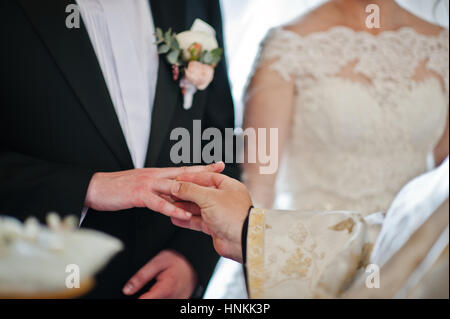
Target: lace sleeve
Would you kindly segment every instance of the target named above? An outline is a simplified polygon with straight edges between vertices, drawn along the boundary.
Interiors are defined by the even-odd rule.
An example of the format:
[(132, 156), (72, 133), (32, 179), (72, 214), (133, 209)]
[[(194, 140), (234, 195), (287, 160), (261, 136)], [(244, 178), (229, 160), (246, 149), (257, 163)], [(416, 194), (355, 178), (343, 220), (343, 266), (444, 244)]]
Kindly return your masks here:
[[(292, 80), (295, 73), (293, 69), (288, 66), (292, 55), (290, 47), (294, 45), (293, 41), (286, 41), (275, 29), (270, 31), (261, 46), (260, 52), (254, 66), (254, 71), (246, 88), (245, 103), (244, 129), (250, 128), (254, 129), (258, 128), (256, 135), (263, 134), (259, 128), (277, 129), (277, 147), (273, 149), (272, 155), (278, 154), (276, 168), (272, 173), (263, 173), (262, 169), (268, 165), (259, 158), (255, 162), (247, 160), (244, 164), (243, 180), (249, 189), (255, 204), (265, 207), (272, 207), (275, 193), (275, 186), (278, 173), (278, 164), (282, 157), (286, 146), (288, 145), (290, 136), (292, 115), (295, 103), (295, 86)], [(260, 143), (247, 143), (245, 145), (245, 156), (260, 153)]]
[(290, 56), (289, 51), (293, 43), (292, 39), (289, 39), (289, 34), (285, 32), (279, 32), (283, 29), (275, 28), (270, 30), (265, 38), (261, 44), (259, 53), (254, 66), (254, 71), (268, 62), (274, 61), (272, 65), (271, 64), (271, 69), (275, 71), (281, 75), (284, 80), (289, 81), (291, 77), (290, 73), (292, 68), (290, 68)]

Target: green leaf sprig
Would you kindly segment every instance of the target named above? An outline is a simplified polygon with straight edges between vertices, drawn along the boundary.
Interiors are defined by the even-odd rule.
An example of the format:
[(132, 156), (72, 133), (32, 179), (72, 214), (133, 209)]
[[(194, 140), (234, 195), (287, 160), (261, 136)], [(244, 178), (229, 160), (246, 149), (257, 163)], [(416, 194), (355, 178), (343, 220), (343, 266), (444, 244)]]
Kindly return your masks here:
[(181, 65), (182, 63), (180, 56), (181, 56), (181, 50), (178, 42), (176, 38), (176, 34), (170, 29), (164, 33), (160, 28), (156, 28), (156, 36), (158, 48), (158, 54), (167, 54), (166, 58), (169, 64), (174, 65)]

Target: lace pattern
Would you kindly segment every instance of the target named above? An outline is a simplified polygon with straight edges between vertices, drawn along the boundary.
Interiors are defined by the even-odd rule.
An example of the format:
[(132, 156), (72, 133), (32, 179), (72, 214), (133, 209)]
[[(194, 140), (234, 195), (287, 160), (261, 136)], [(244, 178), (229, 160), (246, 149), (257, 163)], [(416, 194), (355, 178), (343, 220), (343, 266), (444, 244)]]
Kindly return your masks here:
[(282, 204), (274, 208), (313, 210), (353, 210), (366, 214), (386, 210), (397, 192), (410, 180), (427, 171), (427, 158), (444, 132), (448, 112), (449, 82), (449, 35), (447, 29), (435, 36), (422, 35), (408, 27), (395, 31), (387, 31), (375, 36), (365, 32), (357, 32), (346, 27), (335, 27), (325, 32), (314, 33), (304, 37), (282, 28), (273, 29), (265, 39), (256, 67), (271, 61), (270, 67), (285, 79), (294, 81), (296, 90), (294, 114), (290, 137), (278, 176), (275, 199), (285, 194)]
[(319, 212), (277, 211), (253, 209), (250, 214), (247, 245), (248, 245), (247, 263), (249, 292), (251, 298), (327, 298), (336, 296), (340, 293), (348, 279), (352, 277), (359, 266), (366, 232), (365, 222), (358, 215), (348, 212)]
[(271, 66), (288, 81), (292, 75), (301, 87), (305, 87), (310, 84), (321, 79), (338, 75), (341, 69), (353, 61), (357, 61), (353, 72), (366, 76), (371, 82), (373, 88), (380, 100), (384, 100), (388, 93), (400, 90), (408, 91), (414, 89), (417, 82), (412, 79), (420, 62), (426, 62), (427, 69), (438, 74), (444, 83), (447, 96), (449, 91), (449, 35), (446, 29), (436, 36), (428, 36), (420, 34), (410, 27), (404, 27), (397, 31), (385, 31), (378, 35), (355, 31), (347, 27), (339, 26), (324, 32), (319, 32), (303, 37), (294, 32), (280, 28), (272, 29), (264, 41), (258, 65), (267, 60), (279, 60)]
[(248, 274), (249, 296), (255, 299), (262, 298), (264, 295), (264, 236), (265, 218), (265, 210), (253, 208), (250, 213), (249, 220), (247, 243), (247, 264)]

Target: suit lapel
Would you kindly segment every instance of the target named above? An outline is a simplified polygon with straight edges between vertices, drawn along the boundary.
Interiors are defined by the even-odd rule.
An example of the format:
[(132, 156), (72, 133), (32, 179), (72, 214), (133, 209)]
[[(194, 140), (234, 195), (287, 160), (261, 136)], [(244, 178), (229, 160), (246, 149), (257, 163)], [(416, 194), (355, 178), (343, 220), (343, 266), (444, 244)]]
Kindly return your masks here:
[(22, 6), (48, 48), (58, 66), (93, 122), (123, 169), (133, 168), (130, 154), (116, 114), (97, 59), (84, 25), (77, 29), (68, 29), (65, 24), (66, 17), (70, 14), (65, 12), (67, 5), (75, 3), (75, 0), (18, 0)]
[[(146, 162), (146, 166), (155, 166), (162, 146), (167, 135), (177, 105), (181, 105), (181, 91), (177, 82), (173, 81), (171, 67), (162, 54), (159, 59), (159, 66), (157, 86), (153, 108), (151, 133)], [(187, 29), (186, 18), (185, 1), (169, 0), (150, 0), (151, 8), (155, 26), (161, 28), (164, 32), (170, 28), (177, 33)]]

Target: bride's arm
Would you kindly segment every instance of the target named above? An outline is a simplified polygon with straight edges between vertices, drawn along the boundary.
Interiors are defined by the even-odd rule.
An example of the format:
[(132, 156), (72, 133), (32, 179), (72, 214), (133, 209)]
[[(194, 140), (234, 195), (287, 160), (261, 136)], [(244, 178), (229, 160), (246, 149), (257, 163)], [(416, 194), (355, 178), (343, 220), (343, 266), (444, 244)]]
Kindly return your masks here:
[(447, 116), (447, 121), (446, 128), (443, 135), (441, 139), (437, 145), (434, 150), (434, 153), (435, 165), (438, 166), (444, 161), (449, 154), (449, 120)]
[[(271, 146), (274, 151), (277, 151), (278, 159), (278, 166), (281, 161), (281, 155), (289, 135), (291, 124), (292, 114), (294, 102), (294, 83), (292, 79), (287, 81), (277, 72), (270, 68), (274, 61), (268, 61), (258, 68), (254, 74), (247, 89), (245, 99), (244, 130), (250, 128), (255, 129), (257, 133), (259, 128), (266, 128), (267, 133), (266, 138), (267, 143), (266, 150), (270, 150), (268, 134), (270, 128), (278, 128), (278, 143), (277, 147)], [(248, 154), (251, 152), (258, 152), (257, 143), (249, 143), (246, 139), (244, 154), (245, 154), (244, 169), (244, 180), (250, 191), (255, 203), (264, 207), (271, 207), (273, 199), (273, 189), (277, 173), (265, 175), (260, 173), (260, 168), (268, 165), (260, 162), (260, 158), (256, 155), (256, 163), (248, 163)]]

